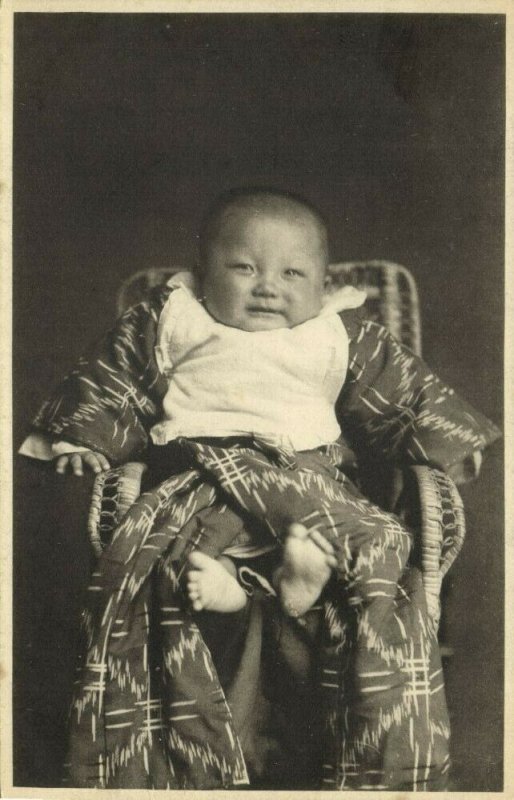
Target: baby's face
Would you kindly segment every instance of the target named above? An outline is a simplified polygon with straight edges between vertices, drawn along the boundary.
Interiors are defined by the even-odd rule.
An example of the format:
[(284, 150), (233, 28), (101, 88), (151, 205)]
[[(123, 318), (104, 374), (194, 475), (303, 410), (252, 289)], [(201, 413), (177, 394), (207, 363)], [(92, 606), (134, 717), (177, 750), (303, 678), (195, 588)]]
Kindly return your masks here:
[(253, 332), (295, 326), (317, 315), (321, 309), (326, 280), (326, 255), (316, 223), (307, 215), (299, 219), (285, 215), (276, 215), (242, 209), (233, 211), (224, 222), (220, 231), (210, 247), (204, 267), (202, 287), (206, 308), (216, 320), (226, 325)]

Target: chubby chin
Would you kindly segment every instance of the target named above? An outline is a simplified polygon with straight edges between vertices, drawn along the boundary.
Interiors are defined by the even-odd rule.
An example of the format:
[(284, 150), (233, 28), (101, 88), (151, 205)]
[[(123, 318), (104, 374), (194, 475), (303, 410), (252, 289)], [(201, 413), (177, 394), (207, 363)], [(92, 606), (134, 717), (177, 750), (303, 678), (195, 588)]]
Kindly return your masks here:
[(290, 327), (290, 324), (285, 313), (274, 313), (263, 311), (251, 310), (244, 307), (234, 308), (227, 307), (227, 304), (217, 303), (211, 299), (205, 299), (204, 306), (214, 320), (224, 325), (246, 331), (251, 332), (266, 330), (271, 330), (279, 328)]
[(314, 317), (318, 314), (321, 307), (314, 304), (309, 308), (275, 311), (247, 307), (231, 308), (206, 299), (204, 306), (209, 313), (218, 323), (249, 332), (272, 330), (283, 328), (291, 328), (301, 324)]
[(254, 332), (292, 327), (286, 317), (280, 314), (258, 313), (244, 313), (236, 315), (226, 314), (216, 315), (215, 310), (212, 312), (208, 309), (211, 314), (216, 321), (227, 326), (250, 332)]
[(244, 330), (252, 332), (266, 330), (272, 330), (281, 328), (292, 327), (290, 321), (284, 314), (263, 312), (247, 312), (236, 326)]

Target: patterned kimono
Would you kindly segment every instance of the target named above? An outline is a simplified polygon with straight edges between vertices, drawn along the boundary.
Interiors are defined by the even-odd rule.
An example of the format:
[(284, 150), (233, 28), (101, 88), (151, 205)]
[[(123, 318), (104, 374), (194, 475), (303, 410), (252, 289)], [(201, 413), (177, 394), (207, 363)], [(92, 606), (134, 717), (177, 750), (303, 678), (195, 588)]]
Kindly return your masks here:
[[(68, 784), (77, 787), (203, 789), (230, 787), (423, 790), (444, 790), (448, 769), (448, 723), (435, 623), (427, 610), (413, 530), (368, 500), (353, 481), (355, 460), (387, 469), (423, 463), (445, 470), (487, 446), (500, 435), (496, 428), (439, 380), (420, 359), (393, 339), (383, 327), (363, 319), (355, 310), (340, 313), (350, 340), (349, 369), (336, 409), (344, 440), (314, 451), (296, 453), (254, 436), (235, 441), (181, 440), (159, 450), (167, 456), (148, 470), (145, 490), (123, 518), (95, 567), (84, 617), (84, 652), (71, 715)], [(157, 367), (154, 352), (158, 319), (171, 288), (155, 289), (149, 300), (127, 311), (109, 333), (94, 346), (41, 409), (34, 422), (34, 430), (101, 452), (114, 464), (152, 458), (147, 433), (159, 419), (168, 383)], [(182, 586), (188, 554), (196, 547), (214, 558), (248, 531), (257, 532), (280, 545), (292, 520), (320, 530), (334, 545), (338, 563), (316, 606), (298, 621), (283, 616), (276, 598), (256, 581), (247, 607), (236, 614), (192, 613)]]

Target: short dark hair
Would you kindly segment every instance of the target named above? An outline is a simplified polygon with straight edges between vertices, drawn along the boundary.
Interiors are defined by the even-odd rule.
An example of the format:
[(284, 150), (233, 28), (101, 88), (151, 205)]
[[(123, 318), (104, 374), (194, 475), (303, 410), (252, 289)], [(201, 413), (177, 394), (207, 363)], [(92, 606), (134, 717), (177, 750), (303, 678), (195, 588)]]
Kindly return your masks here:
[(324, 218), (317, 208), (308, 200), (298, 194), (264, 186), (245, 186), (231, 189), (220, 194), (209, 207), (201, 223), (199, 234), (199, 244), (200, 270), (205, 262), (210, 247), (219, 232), (224, 215), (231, 208), (245, 207), (250, 208), (260, 201), (264, 203), (268, 201), (277, 206), (281, 205), (299, 209), (308, 214), (313, 220), (318, 228), (322, 245), (326, 249), (328, 262), (328, 229)]

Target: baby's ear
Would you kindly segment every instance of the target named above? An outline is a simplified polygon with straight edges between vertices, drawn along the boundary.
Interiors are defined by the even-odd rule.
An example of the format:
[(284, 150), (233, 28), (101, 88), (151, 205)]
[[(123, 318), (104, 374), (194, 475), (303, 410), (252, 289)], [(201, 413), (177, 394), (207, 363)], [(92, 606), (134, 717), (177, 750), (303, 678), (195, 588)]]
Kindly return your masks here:
[(328, 273), (327, 273), (324, 279), (324, 290), (326, 294), (327, 294), (331, 293), (334, 287), (333, 282), (332, 276)]

